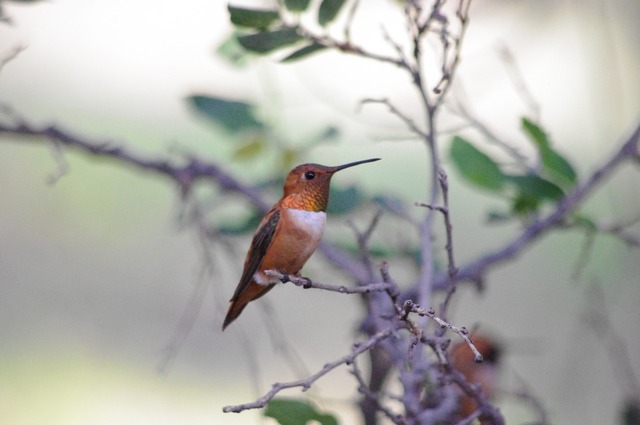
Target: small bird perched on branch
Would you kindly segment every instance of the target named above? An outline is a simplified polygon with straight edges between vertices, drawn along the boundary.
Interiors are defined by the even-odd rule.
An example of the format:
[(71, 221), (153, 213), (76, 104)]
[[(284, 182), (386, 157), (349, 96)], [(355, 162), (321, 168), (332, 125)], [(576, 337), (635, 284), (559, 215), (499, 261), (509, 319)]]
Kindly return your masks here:
[[(492, 399), (497, 389), (500, 360), (502, 349), (493, 339), (481, 334), (473, 334), (471, 338), (475, 346), (483, 356), (483, 360), (480, 364), (474, 361), (474, 355), (465, 342), (460, 342), (453, 346), (451, 350), (451, 357), (453, 366), (464, 375), (467, 381), (472, 384), (480, 386), (480, 392), (488, 401)], [(473, 413), (479, 407), (477, 401), (465, 394), (463, 394), (460, 400), (460, 406), (459, 411), (460, 419), (464, 419)], [(480, 416), (479, 421), (481, 425), (491, 425), (491, 421)]]
[(281, 279), (267, 275), (265, 271), (272, 270), (289, 275), (298, 275), (300, 270), (318, 246), (326, 223), (326, 211), (329, 195), (330, 180), (334, 173), (350, 167), (379, 160), (381, 158), (374, 158), (332, 167), (315, 164), (302, 164), (292, 169), (285, 180), (283, 197), (265, 214), (254, 235), (245, 260), (242, 276), (230, 301), (230, 305), (222, 327), (223, 330), (239, 316), (248, 303), (266, 294)]

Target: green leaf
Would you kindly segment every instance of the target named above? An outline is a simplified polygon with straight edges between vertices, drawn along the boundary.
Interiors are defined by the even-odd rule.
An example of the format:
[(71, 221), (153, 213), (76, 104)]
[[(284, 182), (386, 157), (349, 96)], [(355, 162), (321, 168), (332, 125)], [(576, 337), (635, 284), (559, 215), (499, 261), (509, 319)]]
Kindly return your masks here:
[(310, 3), (310, 0), (285, 0), (284, 2), (285, 6), (288, 10), (295, 11), (303, 11), (307, 9)]
[(323, 0), (319, 8), (318, 21), (321, 26), (326, 26), (329, 22), (333, 21), (339, 12), (342, 7), (345, 3), (345, 0)]
[(513, 206), (514, 211), (519, 213), (533, 211), (537, 210), (541, 203), (547, 201), (556, 201), (560, 199), (565, 195), (562, 189), (553, 183), (538, 176), (534, 175), (515, 175), (507, 177), (508, 181), (516, 187), (516, 195)]
[(470, 182), (476, 185), (491, 191), (498, 191), (502, 189), (505, 180), (505, 176), (495, 162), (487, 155), (476, 148), (471, 143), (456, 135), (453, 139), (450, 150), (450, 155), (454, 165), (464, 178)]
[(295, 51), (280, 61), (283, 63), (287, 63), (295, 61), (308, 56), (322, 50), (326, 48), (323, 44), (315, 43), (310, 44)]
[(515, 175), (511, 176), (508, 176), (508, 181), (516, 186), (519, 193), (527, 197), (534, 198), (541, 201), (544, 200), (549, 200), (553, 201), (561, 199), (564, 195), (563, 190), (553, 183), (536, 175)]
[(265, 54), (284, 47), (288, 46), (304, 39), (299, 34), (295, 28), (280, 28), (272, 31), (265, 31), (237, 37), (239, 42), (245, 49), (255, 53)]
[(223, 127), (230, 132), (253, 129), (260, 129), (264, 128), (264, 124), (256, 118), (253, 112), (253, 107), (249, 104), (242, 102), (232, 101), (204, 95), (196, 95), (186, 98), (196, 110), (196, 111), (209, 120)]
[(568, 188), (574, 187), (577, 180), (576, 172), (569, 162), (562, 156), (555, 151), (550, 149), (542, 155), (542, 159), (543, 167), (549, 178), (553, 179), (556, 182)]
[(273, 418), (278, 421), (280, 425), (305, 425), (311, 421), (316, 421), (322, 425), (338, 425), (338, 422), (334, 415), (320, 413), (309, 403), (303, 400), (279, 398), (270, 401), (267, 406), (264, 415)]
[(330, 199), (327, 211), (328, 214), (337, 215), (348, 213), (358, 207), (362, 202), (364, 198), (360, 190), (353, 186), (342, 189), (338, 187), (331, 186), (330, 193)]
[(279, 12), (276, 10), (266, 10), (250, 9), (228, 5), (228, 8), (230, 15), (231, 22), (238, 26), (248, 27), (252, 28), (265, 29), (272, 25), (275, 21), (279, 19)]
[(533, 142), (537, 145), (540, 150), (549, 149), (550, 146), (546, 132), (538, 125), (534, 123), (526, 117), (522, 117), (521, 121), (523, 129)]
[(538, 150), (542, 164), (542, 172), (555, 182), (566, 187), (572, 187), (576, 184), (577, 177), (574, 169), (569, 162), (565, 158), (552, 148), (547, 134), (541, 127), (524, 116), (521, 121), (524, 132), (527, 134)]

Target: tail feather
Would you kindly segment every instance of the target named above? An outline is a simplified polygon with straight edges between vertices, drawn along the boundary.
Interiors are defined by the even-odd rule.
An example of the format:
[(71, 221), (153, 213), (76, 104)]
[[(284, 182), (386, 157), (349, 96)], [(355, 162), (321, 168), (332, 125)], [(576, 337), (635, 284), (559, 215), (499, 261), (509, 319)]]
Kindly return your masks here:
[(225, 318), (223, 323), (222, 330), (224, 331), (228, 325), (234, 321), (242, 312), (248, 303), (248, 302), (241, 303), (238, 299), (235, 301), (231, 301)]
[(275, 284), (262, 285), (252, 281), (247, 287), (247, 288), (235, 297), (231, 299), (227, 313), (223, 323), (222, 330), (224, 331), (228, 325), (232, 323), (242, 312), (248, 303), (259, 298), (268, 292)]

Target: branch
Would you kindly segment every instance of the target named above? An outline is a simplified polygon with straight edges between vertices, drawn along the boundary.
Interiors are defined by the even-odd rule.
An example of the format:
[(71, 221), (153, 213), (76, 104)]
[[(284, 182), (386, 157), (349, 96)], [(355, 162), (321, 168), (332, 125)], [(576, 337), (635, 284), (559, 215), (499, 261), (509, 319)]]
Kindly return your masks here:
[(192, 184), (198, 179), (208, 179), (216, 181), (223, 189), (240, 193), (253, 202), (256, 207), (264, 211), (268, 210), (269, 206), (255, 189), (241, 183), (216, 164), (204, 162), (194, 157), (187, 158), (187, 165), (179, 165), (165, 159), (149, 159), (124, 147), (116, 145), (111, 141), (91, 141), (55, 126), (36, 127), (25, 122), (19, 122), (13, 125), (0, 123), (0, 135), (23, 137), (27, 139), (37, 140), (42, 138), (50, 140), (60, 145), (94, 156), (111, 158), (140, 170), (151, 171), (168, 177), (178, 184), (184, 193), (189, 191)]
[(381, 403), (379, 394), (368, 387), (360, 370), (357, 366), (356, 361), (354, 360), (351, 373), (356, 379), (358, 383), (358, 390), (364, 397), (360, 404), (362, 405), (369, 403), (372, 407), (371, 415), (375, 415), (379, 411), (383, 413), (390, 420), (397, 425), (406, 425), (407, 423), (404, 417), (400, 414), (395, 413)]
[[(622, 146), (606, 163), (599, 168), (581, 185), (576, 188), (573, 193), (565, 197), (556, 205), (555, 209), (544, 218), (533, 223), (525, 229), (519, 236), (499, 250), (481, 257), (465, 266), (460, 268), (453, 281), (462, 281), (469, 280), (477, 282), (481, 282), (485, 273), (491, 268), (499, 264), (507, 262), (519, 254), (532, 243), (552, 228), (558, 225), (586, 199), (594, 190), (600, 184), (616, 170), (619, 165), (625, 161), (630, 160), (640, 163), (639, 143), (640, 139), (640, 123)], [(451, 279), (448, 273), (441, 273), (436, 278), (435, 286), (441, 289), (444, 288)]]
[(25, 50), (26, 50), (26, 47), (20, 45), (12, 49), (2, 57), (0, 59), (0, 72), (2, 71), (7, 64), (13, 60), (21, 53)]
[(361, 257), (362, 264), (368, 272), (369, 276), (369, 281), (373, 280), (373, 276), (374, 274), (372, 261), (369, 249), (369, 241), (383, 214), (382, 210), (378, 208), (368, 227), (364, 232), (360, 232), (354, 223), (350, 220), (348, 223), (353, 230), (356, 236)]
[(297, 286), (307, 289), (311, 288), (325, 290), (345, 294), (360, 294), (374, 292), (384, 292), (395, 288), (393, 284), (383, 282), (377, 283), (371, 283), (353, 287), (349, 287), (342, 285), (332, 285), (314, 282), (307, 278), (298, 277), (281, 273), (275, 270), (266, 270), (265, 274), (279, 279), (284, 283), (290, 282)]
[(364, 99), (360, 102), (362, 106), (363, 105), (370, 103), (386, 105), (392, 114), (396, 116), (404, 122), (406, 126), (410, 129), (417, 135), (422, 138), (426, 138), (427, 134), (416, 125), (411, 118), (410, 118), (394, 106), (387, 98), (376, 99), (368, 98)]
[(457, 327), (450, 323), (442, 319), (436, 315), (434, 310), (430, 308), (426, 309), (421, 308), (410, 300), (406, 300), (403, 306), (403, 314), (400, 318), (406, 321), (409, 313), (416, 313), (422, 317), (427, 317), (433, 320), (442, 328), (448, 329), (457, 334), (462, 338), (472, 351), (474, 354), (474, 361), (478, 363), (483, 361), (483, 356), (475, 346), (468, 336), (469, 332), (465, 327)]
[(228, 413), (239, 413), (246, 410), (262, 408), (270, 401), (281, 391), (285, 389), (300, 387), (304, 391), (309, 390), (313, 383), (337, 367), (343, 364), (350, 365), (361, 354), (367, 351), (390, 336), (395, 332), (396, 327), (391, 326), (384, 330), (373, 335), (366, 342), (354, 344), (352, 352), (335, 361), (326, 364), (316, 373), (304, 379), (282, 383), (273, 384), (271, 389), (263, 396), (253, 402), (244, 404), (227, 406), (223, 407), (223, 412)]
[(447, 175), (441, 168), (438, 173), (438, 179), (442, 191), (443, 201), (443, 206), (435, 206), (428, 204), (417, 202), (415, 206), (420, 206), (441, 212), (443, 214), (445, 227), (446, 239), (446, 248), (448, 263), (448, 273), (450, 278), (453, 279), (459, 270), (455, 265), (453, 246), (453, 240), (452, 233), (453, 227), (450, 219), (448, 195), (448, 182)]
[(410, 69), (411, 67), (404, 59), (400, 58), (400, 59), (368, 51), (352, 43), (348, 39), (345, 41), (339, 41), (334, 39), (327, 35), (317, 35), (300, 25), (295, 25), (297, 32), (308, 41), (330, 48), (336, 49), (342, 52), (351, 54), (383, 63), (386, 63), (394, 65), (404, 69)]

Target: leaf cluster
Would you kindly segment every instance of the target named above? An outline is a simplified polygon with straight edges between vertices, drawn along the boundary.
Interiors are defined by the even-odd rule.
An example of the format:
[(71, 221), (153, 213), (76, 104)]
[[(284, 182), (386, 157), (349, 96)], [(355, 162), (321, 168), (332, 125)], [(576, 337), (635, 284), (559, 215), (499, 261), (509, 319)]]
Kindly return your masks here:
[(521, 123), (523, 133), (536, 150), (539, 165), (533, 169), (523, 167), (519, 170), (513, 171), (505, 171), (498, 161), (461, 136), (454, 136), (451, 144), (449, 153), (453, 164), (459, 173), (465, 180), (473, 185), (505, 198), (510, 204), (510, 211), (503, 213), (491, 213), (491, 220), (503, 220), (535, 213), (546, 203), (558, 201), (574, 188), (577, 183), (577, 175), (574, 168), (566, 158), (553, 148), (547, 132), (538, 124), (523, 116)]
[[(236, 43), (247, 52), (258, 54), (269, 54), (281, 49), (296, 45), (296, 49), (283, 59), (283, 62), (289, 62), (300, 59), (321, 50), (327, 47), (315, 41), (304, 38), (298, 26), (287, 22), (286, 17), (290, 14), (298, 14), (309, 11), (311, 4), (310, 0), (284, 0), (282, 8), (274, 9), (256, 9), (228, 5), (231, 22), (239, 29), (220, 51), (227, 57), (231, 59), (237, 59), (240, 55), (235, 47)], [(316, 13), (316, 21), (321, 27), (325, 27), (336, 18), (347, 0), (321, 0)]]

